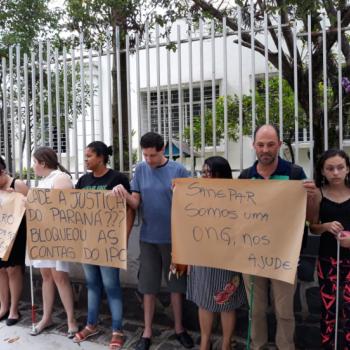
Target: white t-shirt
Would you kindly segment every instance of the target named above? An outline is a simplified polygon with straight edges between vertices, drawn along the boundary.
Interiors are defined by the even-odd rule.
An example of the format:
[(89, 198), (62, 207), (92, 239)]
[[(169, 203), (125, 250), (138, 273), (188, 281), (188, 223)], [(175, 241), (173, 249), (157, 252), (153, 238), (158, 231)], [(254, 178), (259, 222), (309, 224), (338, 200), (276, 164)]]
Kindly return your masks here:
[[(69, 262), (50, 260), (34, 260), (33, 259), (32, 264), (35, 268), (55, 268), (57, 272), (58, 271), (69, 272)], [(68, 174), (65, 173), (59, 170), (54, 170), (46, 177), (39, 181), (38, 188), (45, 188), (52, 189), (54, 184), (55, 179), (60, 175), (66, 176), (68, 177), (70, 181), (71, 179)], [(72, 188), (74, 187), (72, 182)]]

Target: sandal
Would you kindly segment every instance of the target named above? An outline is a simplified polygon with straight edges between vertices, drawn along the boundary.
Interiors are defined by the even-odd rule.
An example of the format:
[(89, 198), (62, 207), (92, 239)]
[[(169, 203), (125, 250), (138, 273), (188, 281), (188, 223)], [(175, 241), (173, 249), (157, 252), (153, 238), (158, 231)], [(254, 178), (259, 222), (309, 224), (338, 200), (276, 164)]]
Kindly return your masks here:
[(75, 343), (79, 343), (84, 341), (90, 337), (95, 335), (99, 333), (99, 329), (95, 328), (90, 327), (92, 326), (86, 325), (84, 329), (83, 329), (79, 332), (77, 332), (73, 338), (73, 342)]
[(122, 348), (125, 342), (125, 336), (120, 332), (116, 331), (112, 333), (112, 337), (111, 341), (109, 345), (109, 349), (112, 350), (118, 350)]

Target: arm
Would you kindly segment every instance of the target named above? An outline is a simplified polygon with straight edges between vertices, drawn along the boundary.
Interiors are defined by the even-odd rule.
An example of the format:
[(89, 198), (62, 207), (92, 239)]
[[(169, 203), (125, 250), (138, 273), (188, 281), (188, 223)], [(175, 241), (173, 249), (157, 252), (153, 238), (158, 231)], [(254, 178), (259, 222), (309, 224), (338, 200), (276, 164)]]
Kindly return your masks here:
[(20, 180), (16, 180), (15, 183), (14, 188), (15, 186), (15, 192), (17, 192), (23, 194), (25, 196), (26, 196), (28, 192), (28, 188), (26, 184), (22, 181)]
[(321, 234), (325, 232), (329, 232), (335, 235), (336, 237), (339, 233), (339, 232), (344, 230), (342, 224), (337, 221), (331, 221), (333, 222), (319, 223), (314, 223), (310, 225), (310, 229), (312, 233), (317, 234)]
[(127, 206), (127, 214), (126, 212), (127, 218), (127, 240), (129, 240), (129, 235), (130, 237), (131, 231), (133, 226), (136, 213), (136, 211), (129, 206)]
[(306, 220), (313, 223), (318, 221), (318, 216), (319, 206), (321, 199), (321, 195), (313, 180), (304, 180), (303, 185), (304, 188), (307, 192), (307, 201), (306, 216)]
[(53, 183), (53, 189), (72, 189), (73, 187), (72, 181), (68, 175), (69, 174), (61, 174), (57, 176), (56, 176)]

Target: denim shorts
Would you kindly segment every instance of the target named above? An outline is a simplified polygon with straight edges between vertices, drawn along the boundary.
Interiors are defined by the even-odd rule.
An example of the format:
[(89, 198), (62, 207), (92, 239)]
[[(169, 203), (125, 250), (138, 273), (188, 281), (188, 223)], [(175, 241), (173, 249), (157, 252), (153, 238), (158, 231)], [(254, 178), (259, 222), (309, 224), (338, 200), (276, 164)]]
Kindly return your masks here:
[(186, 283), (187, 277), (185, 273), (177, 279), (177, 275), (171, 275), (170, 280), (169, 279), (169, 270), (171, 262), (171, 244), (157, 244), (140, 241), (140, 264), (138, 278), (139, 278), (138, 287), (139, 292), (143, 294), (157, 294), (160, 290), (163, 276), (168, 291), (174, 293), (186, 293)]

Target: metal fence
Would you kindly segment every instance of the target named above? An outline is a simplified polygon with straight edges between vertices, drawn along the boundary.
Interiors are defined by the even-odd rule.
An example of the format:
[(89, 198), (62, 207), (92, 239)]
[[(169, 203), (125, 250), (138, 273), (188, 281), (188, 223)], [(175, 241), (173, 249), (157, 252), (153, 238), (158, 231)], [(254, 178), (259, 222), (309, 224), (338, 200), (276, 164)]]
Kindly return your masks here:
[[(327, 58), (330, 50), (327, 46), (328, 34), (332, 32), (325, 18), (322, 31), (316, 33), (311, 31), (311, 16), (308, 17), (308, 32), (299, 32), (297, 22), (282, 24), (280, 18), (269, 26), (266, 13), (262, 27), (256, 26), (253, 5), (250, 10), (250, 27), (243, 25), (242, 12), (238, 9), (238, 31), (233, 31), (228, 28), (225, 17), (221, 23), (209, 23), (199, 22), (198, 26), (190, 25), (188, 19), (181, 25), (174, 26), (166, 36), (158, 26), (151, 30), (147, 28), (142, 39), (137, 35), (126, 35), (124, 49), (120, 47), (119, 28), (114, 29), (116, 44), (112, 44), (111, 33), (107, 33), (108, 40), (100, 50), (86, 49), (82, 34), (79, 46), (60, 51), (49, 42), (36, 42), (31, 53), (22, 53), (19, 46), (9, 48), (8, 57), (1, 60), (1, 114), (0, 151), (10, 163), (11, 171), (31, 180), (31, 152), (40, 145), (48, 145), (56, 149), (60, 159), (76, 177), (85, 170), (83, 150), (90, 141), (99, 139), (111, 145), (113, 138), (118, 138), (118, 156), (121, 171), (132, 171), (135, 160), (141, 158), (138, 142), (140, 135), (149, 130), (154, 130), (164, 135), (169, 145), (168, 155), (186, 163), (193, 173), (207, 155), (220, 153), (230, 160), (233, 168), (242, 169), (246, 162), (252, 161), (244, 139), (245, 135), (251, 136), (261, 114), (258, 110), (258, 98), (264, 98), (264, 121), (268, 123), (277, 119), (281, 135), (292, 134), (292, 145), (296, 162), (308, 162), (311, 177), (313, 165), (315, 92), (312, 53), (318, 49), (312, 39), (317, 36), (322, 38), (323, 61), (316, 64), (323, 64), (323, 78), (319, 93), (323, 94), (322, 113), (324, 138), (323, 149), (329, 148), (329, 128), (336, 129), (339, 148), (347, 147), (349, 125), (344, 122), (343, 101), (342, 70), (345, 60), (342, 51), (342, 35), (349, 28), (342, 28), (340, 14), (338, 12), (337, 42), (330, 51), (338, 64), (337, 81), (337, 112), (339, 116), (335, 126), (328, 120), (329, 104), (331, 96)], [(293, 51), (288, 58), (293, 64), (293, 83), (289, 82), (294, 92), (293, 130), (286, 130), (283, 84), (283, 61), (287, 44), (282, 34), (285, 27), (291, 29), (293, 36)], [(302, 123), (300, 113), (300, 80), (298, 75), (301, 64), (308, 72), (308, 91), (301, 91), (307, 96), (309, 109), (304, 112)], [(125, 92), (121, 83), (121, 55), (126, 56), (126, 89), (127, 104), (122, 111), (122, 96)], [(278, 104), (277, 112), (271, 110), (271, 77), (278, 80), (277, 96)], [(236, 108), (233, 117), (229, 110), (230, 95), (235, 97)], [(278, 62), (277, 70), (269, 62), (270, 54), (275, 52)], [(114, 135), (112, 131), (113, 118), (118, 125), (119, 135)], [(232, 117), (236, 122), (235, 136), (231, 135)], [(264, 44), (264, 52), (257, 53), (257, 42)], [(245, 110), (245, 96), (249, 96), (249, 111)], [(128, 168), (124, 168), (123, 159), (126, 155), (129, 160)], [(217, 101), (220, 95), (223, 109), (218, 110)], [(113, 100), (118, 107), (115, 116), (112, 112)], [(128, 145), (123, 144), (124, 135), (128, 135)], [(123, 115), (127, 115), (127, 129), (123, 121)], [(117, 71), (113, 82), (112, 68)], [(200, 135), (196, 143), (196, 129)], [(300, 156), (302, 151), (307, 153), (306, 157)], [(250, 38), (250, 42), (246, 42), (246, 33)], [(272, 40), (272, 32), (277, 40)], [(300, 62), (299, 52), (303, 52)], [(113, 90), (113, 83), (118, 87)]]

